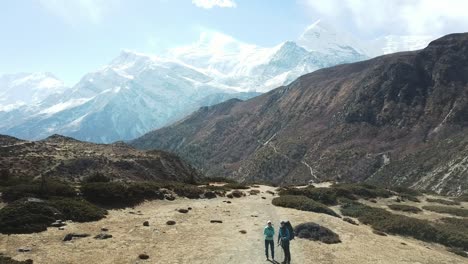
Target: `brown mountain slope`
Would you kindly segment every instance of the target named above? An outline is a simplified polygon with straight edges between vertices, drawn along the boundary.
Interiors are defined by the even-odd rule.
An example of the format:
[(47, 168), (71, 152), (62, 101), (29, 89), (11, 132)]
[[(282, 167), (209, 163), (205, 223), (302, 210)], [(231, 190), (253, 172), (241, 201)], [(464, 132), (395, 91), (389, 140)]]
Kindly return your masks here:
[(174, 125), (148, 133), (132, 142), (134, 146), (146, 149), (156, 148), (173, 151), (205, 171), (209, 175), (224, 175), (245, 180), (284, 182), (300, 182), (330, 180), (355, 181), (366, 181), (434, 190), (443, 193), (457, 194), (468, 190), (468, 137), (465, 132), (468, 122), (468, 33), (449, 35), (434, 41), (425, 50), (387, 55), (366, 61), (324, 69), (302, 76), (288, 86), (279, 88), (245, 102), (233, 100), (215, 106), (203, 108)]
[(141, 151), (122, 143), (117, 143), (108, 145), (83, 142), (71, 138), (55, 135), (41, 141), (24, 141), (12, 137), (0, 135), (0, 167), (3, 176), (7, 170), (11, 176), (31, 179), (43, 175), (51, 177), (64, 177), (73, 180), (92, 175), (99, 172), (112, 177), (131, 180), (169, 180), (189, 182), (199, 177), (195, 170), (175, 155), (160, 151)]

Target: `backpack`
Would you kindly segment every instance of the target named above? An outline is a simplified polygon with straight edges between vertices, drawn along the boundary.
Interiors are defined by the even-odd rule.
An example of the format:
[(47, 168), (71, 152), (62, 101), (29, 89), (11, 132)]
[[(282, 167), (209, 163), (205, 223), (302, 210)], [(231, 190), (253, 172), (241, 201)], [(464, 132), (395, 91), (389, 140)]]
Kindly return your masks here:
[(289, 222), (291, 221), (287, 221), (286, 220), (285, 225), (289, 232), (290, 238), (290, 240), (292, 240), (296, 237), (295, 236), (294, 230), (291, 223)]

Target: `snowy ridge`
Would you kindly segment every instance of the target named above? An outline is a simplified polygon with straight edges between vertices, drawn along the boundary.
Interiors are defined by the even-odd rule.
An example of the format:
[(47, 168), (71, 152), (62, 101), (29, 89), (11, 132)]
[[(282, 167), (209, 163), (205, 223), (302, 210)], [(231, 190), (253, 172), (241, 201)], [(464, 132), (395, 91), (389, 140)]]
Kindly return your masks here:
[(376, 40), (367, 45), (348, 34), (337, 30), (321, 21), (317, 21), (306, 29), (296, 41), (286, 41), (272, 47), (263, 47), (239, 41), (230, 36), (215, 32), (202, 33), (199, 40), (193, 44), (175, 48), (160, 56), (145, 54), (129, 50), (124, 50), (108, 64), (83, 76), (81, 80), (71, 88), (66, 88), (62, 82), (49, 73), (6, 75), (0, 76), (0, 133), (27, 139), (40, 139), (55, 133), (95, 142), (106, 143), (121, 140), (129, 140), (178, 120), (201, 107), (218, 103), (233, 98), (246, 99), (290, 83), (300, 76), (318, 69), (335, 65), (363, 60), (374, 56), (397, 51), (423, 48), (432, 37), (390, 36)]

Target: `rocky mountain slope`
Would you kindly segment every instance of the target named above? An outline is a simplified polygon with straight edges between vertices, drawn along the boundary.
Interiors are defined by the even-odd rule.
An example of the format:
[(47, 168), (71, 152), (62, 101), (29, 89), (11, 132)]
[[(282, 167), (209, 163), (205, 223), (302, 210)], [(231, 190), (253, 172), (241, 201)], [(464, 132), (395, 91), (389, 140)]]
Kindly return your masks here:
[(320, 181), (332, 179), (342, 181), (366, 181), (383, 184), (409, 186), (419, 189), (426, 189), (447, 194), (459, 194), (468, 190), (468, 166), (466, 158), (468, 151), (468, 137), (466, 131), (468, 120), (468, 33), (448, 35), (434, 41), (424, 50), (392, 54), (361, 62), (341, 65), (321, 70), (302, 76), (291, 84), (246, 101), (232, 100), (210, 107), (204, 107), (183, 120), (172, 125), (149, 133), (131, 142), (134, 146), (145, 149), (158, 148), (175, 152), (205, 171), (209, 175), (228, 176), (243, 180), (283, 182), (294, 182)]
[[(359, 61), (386, 52), (382, 47), (388, 46), (387, 39), (371, 44), (372, 48), (322, 22), (317, 22), (310, 26), (294, 41), (286, 41), (272, 47), (263, 47), (242, 42), (224, 34), (212, 32), (203, 34), (195, 44), (172, 49), (166, 54), (157, 56), (125, 50), (107, 65), (93, 72), (86, 74), (77, 84), (63, 92), (64, 89), (36, 89), (36, 84), (29, 82), (34, 79), (43, 80), (39, 86), (53, 87), (60, 82), (47, 75), (41, 79), (14, 75), (0, 78), (0, 133), (31, 140), (42, 139), (55, 133), (73, 137), (82, 140), (103, 143), (133, 139), (153, 129), (159, 128), (178, 120), (203, 106), (209, 106), (232, 98), (247, 99), (280, 86), (289, 84), (299, 76), (322, 68), (344, 63)], [(392, 38), (392, 50), (413, 49), (424, 46), (428, 41), (417, 41), (408, 47), (406, 39)], [(9, 80), (8, 85), (3, 82), (4, 78)], [(23, 86), (10, 86), (11, 83)]]
[(72, 138), (56, 135), (51, 136), (41, 141), (24, 141), (12, 137), (0, 135), (0, 167), (4, 176), (8, 175), (28, 179), (33, 179), (43, 175), (50, 177), (66, 178), (70, 180), (84, 179), (84, 177), (100, 173), (113, 178), (132, 180), (168, 180), (190, 182), (200, 177), (196, 170), (176, 156), (162, 151), (143, 151), (137, 150), (123, 143), (117, 143), (109, 145), (88, 143), (79, 141)]

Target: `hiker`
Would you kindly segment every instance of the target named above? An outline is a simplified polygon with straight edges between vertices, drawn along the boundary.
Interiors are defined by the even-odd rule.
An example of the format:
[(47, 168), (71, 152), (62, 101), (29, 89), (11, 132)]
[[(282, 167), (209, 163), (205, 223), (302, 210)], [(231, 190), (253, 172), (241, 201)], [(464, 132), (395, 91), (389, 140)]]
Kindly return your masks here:
[(290, 239), (291, 237), (290, 232), (287, 227), (285, 221), (281, 221), (279, 230), (278, 235), (278, 242), (281, 246), (283, 248), (284, 254), (284, 260), (281, 264), (288, 264), (291, 262), (290, 247)]
[(265, 249), (266, 259), (269, 260), (269, 252), (268, 248), (270, 245), (272, 259), (274, 262), (274, 237), (275, 231), (272, 225), (271, 221), (267, 221), (267, 226), (265, 226), (263, 234), (264, 234), (265, 242)]

